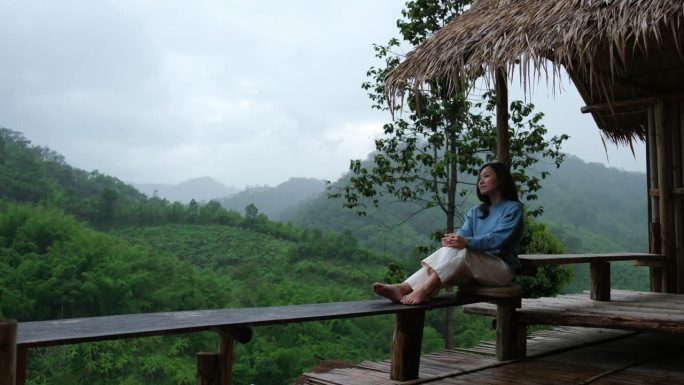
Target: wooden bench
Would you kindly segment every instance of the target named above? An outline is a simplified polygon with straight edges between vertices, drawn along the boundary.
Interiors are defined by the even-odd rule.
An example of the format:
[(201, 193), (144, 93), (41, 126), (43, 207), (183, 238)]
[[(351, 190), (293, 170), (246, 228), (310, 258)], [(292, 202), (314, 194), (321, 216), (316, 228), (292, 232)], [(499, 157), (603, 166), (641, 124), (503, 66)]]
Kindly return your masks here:
[(585, 263), (590, 263), (591, 284), (590, 295), (592, 299), (600, 301), (610, 301), (610, 262), (619, 261), (633, 261), (638, 265), (652, 267), (651, 280), (655, 286), (652, 286), (652, 291), (663, 291), (663, 282), (665, 275), (662, 271), (665, 267), (667, 260), (666, 256), (659, 254), (637, 253), (611, 253), (607, 254), (528, 254), (519, 256), (522, 266), (518, 273), (520, 275), (534, 275), (538, 267), (544, 265), (578, 264)]
[[(554, 297), (538, 298), (526, 298), (522, 300), (522, 307), (516, 310), (515, 321), (519, 328), (524, 329), (528, 325), (575, 326), (640, 331), (663, 331), (677, 333), (684, 333), (684, 295), (680, 294), (641, 292), (622, 290), (612, 290), (613, 301), (594, 301), (586, 294), (571, 294)], [(497, 316), (497, 309), (485, 303), (465, 305), (464, 309), (465, 313), (492, 316)], [(525, 358), (525, 339), (521, 338), (517, 343), (520, 348), (520, 355), (516, 358)]]
[[(404, 381), (418, 378), (419, 364), (425, 312), (432, 309), (469, 304), (485, 301), (501, 308), (501, 314), (512, 314), (515, 307), (520, 305), (520, 289), (516, 284), (503, 288), (467, 287), (454, 294), (440, 296), (424, 304), (411, 306), (393, 303), (385, 299), (269, 307), (187, 311), (121, 315), (29, 322), (0, 322), (0, 385), (15, 385), (7, 377), (16, 378), (16, 385), (24, 385), (28, 349), (33, 348), (98, 341), (208, 331), (216, 331), (219, 335), (219, 353), (197, 353), (198, 374), (218, 378), (215, 383), (232, 384), (232, 369), (235, 341), (245, 343), (251, 340), (253, 326), (282, 324), (388, 314), (396, 314), (396, 322), (391, 351), (392, 362), (391, 379)], [(501, 359), (509, 359), (514, 353), (507, 342), (500, 352)], [(514, 336), (507, 330), (501, 330), (501, 340), (514, 341)], [(501, 324), (506, 325), (511, 323), (502, 319)]]
[[(514, 358), (524, 358), (526, 354), (526, 325), (535, 324), (573, 326), (584, 326), (633, 330), (656, 329), (662, 319), (651, 315), (651, 309), (643, 304), (644, 300), (632, 301), (633, 296), (625, 296), (626, 291), (613, 291), (621, 296), (611, 302), (610, 273), (610, 262), (619, 261), (634, 261), (636, 265), (658, 267), (659, 271), (654, 277), (661, 280), (666, 263), (666, 256), (658, 254), (636, 253), (611, 253), (609, 254), (566, 254), (544, 255), (519, 255), (522, 265), (519, 275), (531, 275), (535, 273), (538, 266), (551, 265), (589, 263), (591, 275), (591, 290), (585, 297), (574, 295), (549, 298), (523, 299), (521, 308), (514, 310), (508, 318), (511, 325), (506, 327), (516, 331), (512, 335), (513, 341), (508, 342), (515, 347)], [(497, 324), (501, 318), (498, 309), (486, 303), (470, 304), (464, 306), (465, 313), (492, 316), (497, 316)], [(641, 293), (652, 295), (663, 295), (663, 297), (651, 296), (643, 296), (637, 298), (664, 299), (669, 295), (658, 293)], [(623, 318), (625, 306), (631, 307), (634, 318)], [(676, 316), (676, 323), (682, 321)], [(680, 299), (669, 299), (676, 302)], [(654, 279), (653, 272), (650, 278)], [(640, 311), (634, 312), (634, 308)]]

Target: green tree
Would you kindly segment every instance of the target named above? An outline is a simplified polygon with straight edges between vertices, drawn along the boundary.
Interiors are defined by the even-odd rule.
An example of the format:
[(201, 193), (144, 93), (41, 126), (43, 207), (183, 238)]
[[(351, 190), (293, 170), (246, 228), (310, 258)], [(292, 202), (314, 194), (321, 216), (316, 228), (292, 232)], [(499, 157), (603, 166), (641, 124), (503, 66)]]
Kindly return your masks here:
[[(564, 285), (572, 281), (574, 275), (571, 266), (547, 266), (540, 266), (536, 275), (532, 277), (522, 276), (518, 276), (516, 280), (523, 288), (523, 296), (532, 298), (555, 295), (559, 292)], [(523, 254), (560, 254), (564, 252), (564, 247), (561, 241), (548, 231), (545, 224), (538, 222), (527, 216), (525, 220), (520, 252)]]
[(245, 207), (245, 220), (251, 221), (255, 221), (259, 215), (259, 211), (257, 207), (253, 204), (249, 204), (249, 205)]
[[(467, 189), (460, 186), (474, 184), (473, 180), (482, 164), (495, 159), (496, 137), (493, 121), (496, 95), (490, 90), (474, 101), (465, 88), (453, 93), (447, 92), (449, 85), (445, 79), (430, 79), (419, 87), (405, 87), (404, 92), (406, 106), (388, 103), (385, 92), (385, 76), (400, 63), (400, 57), (392, 51), (403, 45), (398, 39), (392, 38), (386, 46), (375, 45), (376, 56), (385, 62), (384, 68), (371, 67), (367, 74), (372, 79), (361, 86), (367, 91), (375, 109), (391, 112), (395, 116), (404, 116), (384, 125), (384, 136), (375, 141), (376, 151), (370, 166), (359, 160), (351, 160), (349, 183), (338, 190), (329, 189), (329, 196), (334, 198), (343, 197), (345, 207), (356, 209), (360, 215), (365, 215), (367, 205), (379, 206), (382, 197), (388, 196), (403, 202), (413, 202), (417, 209), (409, 215), (436, 207), (444, 213), (445, 226), (434, 233), (435, 239), (445, 232), (453, 232), (458, 212), (472, 188)], [(540, 183), (539, 177), (526, 173), (526, 169), (533, 166), (543, 157), (551, 159), (558, 167), (564, 158), (559, 148), (567, 135), (544, 138), (547, 131), (541, 122), (543, 114), (533, 112), (533, 105), (514, 100), (510, 105), (509, 133), (513, 175), (518, 182), (521, 196), (530, 200), (535, 199)], [(402, 14), (403, 18), (397, 22), (403, 42), (414, 46), (445, 25), (464, 10), (470, 1), (438, 0), (417, 0), (407, 2)], [(451, 317), (447, 313), (447, 348), (451, 348)], [(459, 175), (473, 175), (469, 180), (459, 180)], [(541, 210), (533, 210), (532, 214), (539, 214)]]

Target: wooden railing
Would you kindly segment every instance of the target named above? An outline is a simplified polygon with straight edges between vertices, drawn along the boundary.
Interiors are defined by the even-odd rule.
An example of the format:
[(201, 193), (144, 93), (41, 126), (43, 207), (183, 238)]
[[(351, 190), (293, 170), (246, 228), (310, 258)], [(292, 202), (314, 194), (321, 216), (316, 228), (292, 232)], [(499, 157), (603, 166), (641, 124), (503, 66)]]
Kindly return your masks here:
[[(388, 314), (395, 314), (396, 320), (394, 336), (391, 349), (391, 379), (404, 381), (418, 378), (423, 326), (426, 311), (431, 309), (469, 304), (483, 301), (493, 303), (501, 308), (501, 317), (512, 314), (520, 302), (520, 289), (516, 284), (502, 288), (466, 287), (455, 294), (441, 296), (421, 305), (411, 306), (394, 303), (387, 300), (374, 300), (253, 308), (242, 308), (120, 315), (44, 321), (24, 322), (0, 321), (0, 385), (24, 385), (26, 378), (26, 369), (29, 349), (33, 348), (98, 341), (206, 331), (216, 331), (219, 336), (219, 352), (197, 353), (197, 384), (232, 384), (232, 372), (235, 342), (248, 343), (252, 337), (252, 327), (266, 325), (283, 324)], [(511, 342), (516, 340), (510, 329), (497, 330), (497, 358), (509, 359), (516, 353)], [(500, 325), (508, 325), (513, 323), (502, 319)]]
[[(442, 296), (417, 306), (400, 305), (386, 300), (372, 300), (255, 308), (242, 308), (139, 314), (29, 322), (0, 321), (0, 385), (21, 385), (25, 384), (28, 350), (32, 348), (108, 340), (207, 331), (216, 331), (219, 337), (219, 352), (197, 353), (197, 384), (232, 384), (232, 370), (235, 342), (246, 343), (252, 339), (252, 327), (259, 326), (357, 317), (395, 313), (396, 321), (391, 351), (391, 379), (404, 381), (418, 378), (420, 350), (425, 312), (431, 309), (485, 302), (496, 304), (497, 328), (497, 358), (503, 360), (525, 357), (524, 330), (516, 319), (515, 308), (520, 306), (521, 298), (520, 289), (516, 284), (501, 288), (473, 287), (459, 288), (456, 295)], [(635, 253), (599, 254), (521, 255), (521, 274), (533, 274), (538, 266), (560, 264), (589, 263), (591, 267), (591, 298), (600, 301), (610, 301), (610, 262), (631, 260), (640, 265), (652, 266), (657, 281), (661, 279), (667, 260), (664, 255)]]

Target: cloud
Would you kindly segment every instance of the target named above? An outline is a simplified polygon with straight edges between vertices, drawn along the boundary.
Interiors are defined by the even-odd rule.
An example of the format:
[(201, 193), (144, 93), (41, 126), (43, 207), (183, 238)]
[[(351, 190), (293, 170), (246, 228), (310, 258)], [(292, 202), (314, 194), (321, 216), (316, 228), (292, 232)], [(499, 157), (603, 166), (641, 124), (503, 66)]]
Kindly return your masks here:
[[(64, 155), (68, 163), (87, 170), (97, 169), (129, 182), (153, 182), (172, 183), (207, 175), (231, 185), (277, 184), (292, 176), (335, 179), (348, 169), (349, 159), (365, 157), (373, 148), (373, 140), (390, 116), (371, 109), (371, 103), (360, 86), (370, 65), (378, 65), (371, 44), (385, 42), (398, 35), (396, 23), (404, 4), (395, 0), (350, 0), (345, 2), (222, 0), (209, 0), (193, 3), (177, 0), (69, 0), (50, 2), (0, 0), (0, 50), (3, 54), (3, 69), (0, 73), (0, 125), (22, 132), (35, 144), (47, 146)], [(597, 131), (590, 120), (568, 128), (570, 115), (581, 117), (578, 110), (546, 103), (547, 97), (534, 100), (547, 115), (549, 129), (559, 128), (601, 146)], [(585, 145), (576, 146), (569, 142), (566, 149), (583, 157), (602, 155), (602, 147), (584, 156)]]

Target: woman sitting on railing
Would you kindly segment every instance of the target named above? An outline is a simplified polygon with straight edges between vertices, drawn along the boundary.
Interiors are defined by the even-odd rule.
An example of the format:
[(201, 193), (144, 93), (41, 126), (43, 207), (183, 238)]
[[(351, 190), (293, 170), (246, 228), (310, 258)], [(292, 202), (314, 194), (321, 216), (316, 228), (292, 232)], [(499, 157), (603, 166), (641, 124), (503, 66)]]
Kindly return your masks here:
[(523, 206), (519, 201), (516, 187), (508, 167), (499, 162), (485, 164), (480, 170), (476, 191), (481, 204), (470, 209), (466, 215), (463, 226), (455, 233), (445, 235), (442, 239), (442, 247), (421, 262), (423, 267), (401, 284), (391, 284), (375, 283), (371, 286), (376, 293), (393, 301), (411, 305), (422, 303), (436, 295), (442, 287), (473, 284), (489, 286), (505, 286), (513, 280), (515, 271), (520, 265), (518, 258), (518, 249), (522, 233), (523, 213)]

